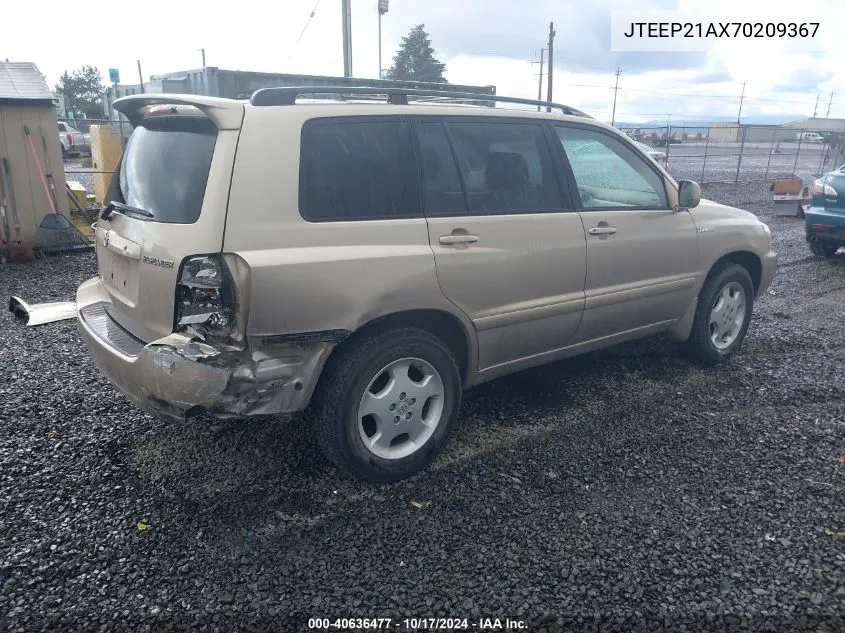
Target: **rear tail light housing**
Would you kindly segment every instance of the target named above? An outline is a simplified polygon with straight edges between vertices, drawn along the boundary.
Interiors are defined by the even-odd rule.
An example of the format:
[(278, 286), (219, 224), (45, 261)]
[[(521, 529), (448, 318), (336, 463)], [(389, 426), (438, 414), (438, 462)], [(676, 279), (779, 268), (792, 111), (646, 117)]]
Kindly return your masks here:
[(73, 144), (73, 138), (71, 133), (66, 133), (66, 138), (68, 146), (72, 146)]
[(175, 289), (175, 302), (174, 331), (190, 334), (204, 341), (211, 340), (223, 342), (235, 342), (239, 337), (238, 308), (236, 290), (231, 273), (222, 254), (212, 254), (189, 257), (183, 261)]
[(837, 198), (838, 196), (838, 192), (834, 187), (826, 183), (824, 178), (819, 178), (814, 181), (812, 188), (812, 194), (814, 195)]

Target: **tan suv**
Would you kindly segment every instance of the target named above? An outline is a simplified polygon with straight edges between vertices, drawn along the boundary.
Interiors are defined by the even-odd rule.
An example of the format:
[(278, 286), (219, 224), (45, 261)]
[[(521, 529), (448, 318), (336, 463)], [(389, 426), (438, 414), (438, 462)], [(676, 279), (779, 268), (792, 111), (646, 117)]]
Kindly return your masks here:
[[(696, 182), (676, 182), (622, 133), (564, 105), (546, 104), (561, 113), (443, 103), (444, 99), (491, 100), (491, 96), (392, 89), (282, 88), (257, 91), (249, 102), (184, 95), (137, 95), (114, 103), (135, 125), (96, 228), (99, 275), (77, 289), (78, 320), (83, 337), (99, 369), (141, 409), (175, 420), (198, 413), (228, 418), (309, 410), (323, 450), (339, 467), (358, 477), (383, 483), (407, 477), (425, 467), (447, 440), (457, 417), (463, 389), (510, 373), (658, 332), (668, 332), (701, 362), (722, 363), (740, 347), (751, 317), (753, 300), (769, 286), (777, 269), (769, 228), (750, 213), (701, 199)], [(356, 95), (357, 101), (298, 99), (305, 93)], [(495, 97), (496, 101), (538, 105), (535, 101)]]

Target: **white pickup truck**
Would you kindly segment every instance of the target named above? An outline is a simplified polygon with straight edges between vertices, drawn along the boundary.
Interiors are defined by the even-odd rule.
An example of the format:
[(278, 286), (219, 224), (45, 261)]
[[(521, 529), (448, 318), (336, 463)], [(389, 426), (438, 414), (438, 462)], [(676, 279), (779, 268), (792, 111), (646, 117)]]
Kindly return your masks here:
[(86, 154), (91, 152), (90, 135), (79, 130), (62, 121), (58, 121), (59, 134), (63, 157), (73, 154)]

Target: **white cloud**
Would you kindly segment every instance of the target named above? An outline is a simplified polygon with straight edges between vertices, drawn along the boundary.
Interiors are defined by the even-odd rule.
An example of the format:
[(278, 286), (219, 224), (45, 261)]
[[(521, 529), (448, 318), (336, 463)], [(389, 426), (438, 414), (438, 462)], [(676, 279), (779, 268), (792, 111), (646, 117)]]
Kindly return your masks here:
[[(538, 65), (530, 63), (540, 47), (545, 46), (549, 20), (556, 21), (555, 99), (609, 118), (612, 105), (615, 63), (622, 63), (616, 119), (647, 120), (669, 111), (676, 117), (730, 116), (737, 111), (742, 81), (747, 81), (743, 117), (766, 114), (811, 115), (817, 92), (823, 92), (820, 109), (825, 112), (830, 91), (837, 91), (830, 116), (845, 116), (845, 38), (841, 37), (842, 25), (824, 21), (840, 0), (802, 0), (792, 19), (823, 21), (825, 53), (791, 53), (776, 41), (721, 42), (698, 58), (659, 53), (616, 55), (609, 50), (609, 18), (611, 9), (652, 8), (707, 9), (708, 14), (718, 11), (731, 20), (740, 19), (736, 0), (595, 0), (587, 4), (538, 0), (527, 5), (505, 0), (424, 1), (394, 0), (383, 20), (383, 61), (387, 67), (402, 35), (414, 24), (424, 21), (454, 83), (495, 84), (499, 93), (536, 98)], [(340, 0), (322, 0), (300, 42), (296, 43), (317, 0), (298, 0), (272, 4), (247, 0), (223, 12), (206, 3), (113, 3), (103, 7), (79, 8), (54, 0), (39, 3), (6, 3), (3, 10), (3, 26), (38, 24), (37, 33), (28, 28), (4, 28), (0, 58), (35, 62), (53, 85), (62, 71), (89, 63), (98, 66), (105, 77), (109, 67), (119, 68), (123, 83), (137, 82), (136, 60), (140, 58), (145, 76), (200, 67), (200, 48), (205, 47), (208, 64), (228, 69), (323, 74), (342, 74)], [(353, 68), (355, 76), (376, 77), (378, 73), (377, 0), (353, 0)], [(772, 3), (753, 0), (742, 3), (743, 15), (752, 14), (760, 22), (775, 14)]]

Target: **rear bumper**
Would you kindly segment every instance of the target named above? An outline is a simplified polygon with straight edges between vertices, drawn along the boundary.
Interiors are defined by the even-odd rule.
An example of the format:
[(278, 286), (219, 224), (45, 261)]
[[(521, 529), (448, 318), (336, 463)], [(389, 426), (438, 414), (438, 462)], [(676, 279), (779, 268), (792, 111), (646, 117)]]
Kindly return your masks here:
[(180, 421), (193, 414), (203, 412), (222, 418), (241, 418), (255, 415), (293, 413), (307, 406), (318, 376), (333, 345), (325, 343), (298, 346), (284, 345), (258, 351), (251, 350), (249, 345), (244, 349), (219, 349), (182, 334), (175, 333), (150, 343), (144, 343), (119, 326), (109, 315), (109, 298), (98, 277), (82, 283), (77, 292), (77, 319), (81, 336), (95, 364), (107, 379), (138, 407), (160, 418)]
[(817, 239), (830, 240), (845, 243), (845, 213), (840, 213), (832, 212), (824, 208), (815, 206), (812, 206), (805, 211), (805, 231), (807, 241), (812, 241)]

